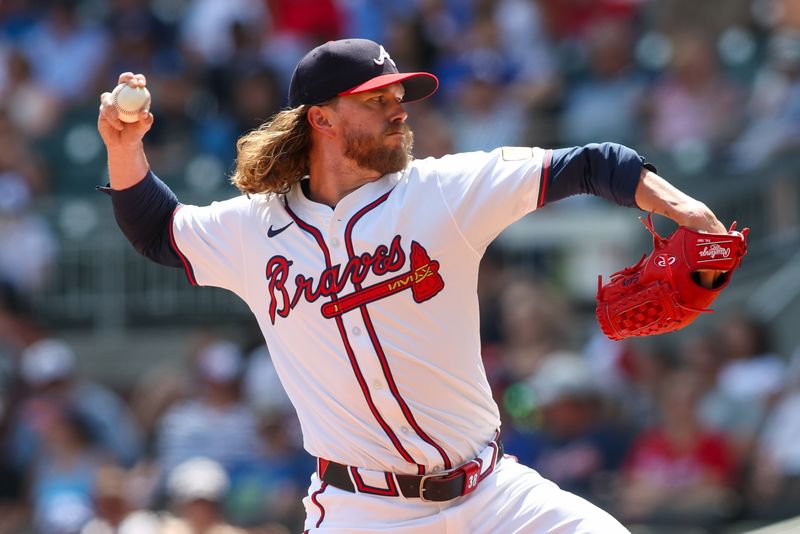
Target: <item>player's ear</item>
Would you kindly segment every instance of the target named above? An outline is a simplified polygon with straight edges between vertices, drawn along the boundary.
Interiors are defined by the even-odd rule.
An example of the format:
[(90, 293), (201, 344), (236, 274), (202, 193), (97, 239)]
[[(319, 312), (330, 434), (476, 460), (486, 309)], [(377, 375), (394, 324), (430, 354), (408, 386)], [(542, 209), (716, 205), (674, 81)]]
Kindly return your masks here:
[(328, 136), (333, 136), (332, 128), (331, 111), (327, 106), (315, 106), (310, 107), (307, 113), (307, 119), (312, 128), (322, 134)]

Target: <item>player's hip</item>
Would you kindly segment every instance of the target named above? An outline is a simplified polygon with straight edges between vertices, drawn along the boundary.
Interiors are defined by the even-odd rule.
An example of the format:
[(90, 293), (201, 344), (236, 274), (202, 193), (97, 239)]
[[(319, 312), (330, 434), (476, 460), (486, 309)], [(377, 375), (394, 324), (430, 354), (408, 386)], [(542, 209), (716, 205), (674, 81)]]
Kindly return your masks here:
[(331, 486), (314, 474), (304, 503), (307, 515), (305, 528), (310, 532), (362, 534), (380, 532), (389, 532), (399, 534), (477, 534), (548, 533), (557, 527), (560, 534), (621, 534), (629, 532), (609, 515), (583, 499), (562, 490), (530, 468), (518, 463), (514, 457), (507, 455), (498, 459), (493, 470), (481, 481), (473, 492), (445, 502), (432, 502), (400, 495), (390, 496), (348, 491)]

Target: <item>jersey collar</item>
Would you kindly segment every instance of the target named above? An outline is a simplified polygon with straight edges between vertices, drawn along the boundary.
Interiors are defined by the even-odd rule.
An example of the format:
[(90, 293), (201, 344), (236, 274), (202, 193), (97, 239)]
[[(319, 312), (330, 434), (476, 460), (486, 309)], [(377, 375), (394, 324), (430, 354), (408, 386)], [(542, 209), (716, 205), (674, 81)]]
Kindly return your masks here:
[[(375, 181), (366, 184), (348, 194), (332, 209), (326, 205), (312, 201), (304, 194), (300, 181), (294, 184), (285, 198), (290, 208), (300, 215), (315, 220), (323, 220), (333, 216), (341, 220), (347, 219), (365, 205), (394, 188), (401, 179), (405, 172), (387, 174)], [(306, 175), (301, 181), (309, 179)]]

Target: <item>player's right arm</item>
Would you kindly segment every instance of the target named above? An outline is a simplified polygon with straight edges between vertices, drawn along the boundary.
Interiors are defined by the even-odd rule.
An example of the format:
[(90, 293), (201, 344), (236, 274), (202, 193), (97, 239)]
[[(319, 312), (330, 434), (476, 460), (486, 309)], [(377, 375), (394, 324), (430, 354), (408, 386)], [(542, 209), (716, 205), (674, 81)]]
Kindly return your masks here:
[[(107, 149), (110, 187), (100, 188), (111, 197), (116, 222), (123, 233), (139, 253), (159, 264), (184, 269), (190, 282), (195, 285), (208, 285), (226, 288), (238, 294), (243, 294), (240, 228), (242, 202), (215, 202), (208, 206), (199, 207), (180, 204), (173, 191), (150, 170), (143, 146), (142, 139), (153, 124), (153, 115), (147, 110), (142, 112), (139, 121), (130, 124), (120, 121), (113, 106), (110, 93), (104, 93), (101, 98), (98, 122), (98, 129)], [(119, 76), (119, 83), (126, 83), (133, 87), (145, 87), (146, 81), (142, 74), (125, 73)]]
[[(132, 123), (121, 122), (114, 107), (111, 93), (106, 92), (101, 95), (98, 119), (98, 130), (107, 150), (110, 188), (100, 188), (111, 196), (116, 221), (122, 232), (138, 252), (159, 264), (179, 268), (183, 263), (171, 245), (170, 227), (173, 213), (179, 203), (173, 192), (150, 171), (143, 145), (143, 137), (151, 127), (154, 119), (149, 110), (142, 111), (139, 121)], [(120, 75), (118, 81), (133, 87), (146, 87), (145, 75), (127, 72)]]

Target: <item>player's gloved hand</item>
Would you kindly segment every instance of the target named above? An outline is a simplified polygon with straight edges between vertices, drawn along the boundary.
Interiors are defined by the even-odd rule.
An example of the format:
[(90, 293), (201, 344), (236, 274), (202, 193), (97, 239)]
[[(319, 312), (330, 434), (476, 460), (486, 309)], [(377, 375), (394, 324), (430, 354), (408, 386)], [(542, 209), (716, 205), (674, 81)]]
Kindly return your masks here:
[[(126, 123), (121, 121), (113, 104), (111, 92), (104, 92), (100, 98), (100, 102), (98, 122), (98, 130), (108, 150), (128, 148), (132, 149), (138, 147), (147, 131), (151, 128), (154, 118), (148, 109), (141, 112), (138, 122)], [(132, 87), (146, 87), (146, 79), (144, 75), (127, 72), (120, 74), (118, 84), (125, 83)]]
[[(612, 341), (634, 336), (656, 335), (680, 329), (691, 323), (700, 313), (712, 311), (708, 307), (728, 283), (745, 253), (748, 230), (735, 231), (736, 223), (729, 230), (717, 233), (702, 232), (681, 226), (666, 239), (655, 232), (650, 215), (644, 224), (653, 236), (653, 253), (643, 256), (639, 262), (612, 275), (610, 281), (603, 285), (599, 276), (596, 315), (603, 331)], [(711, 286), (707, 287), (700, 279), (701, 272), (722, 273)]]
[[(680, 210), (676, 209), (672, 217), (680, 226), (701, 232), (716, 234), (724, 234), (728, 231), (722, 223), (706, 205), (698, 201), (681, 203)], [(710, 288), (714, 286), (719, 278), (724, 274), (722, 271), (707, 269), (701, 269), (696, 272), (698, 272), (699, 282), (703, 287)]]

